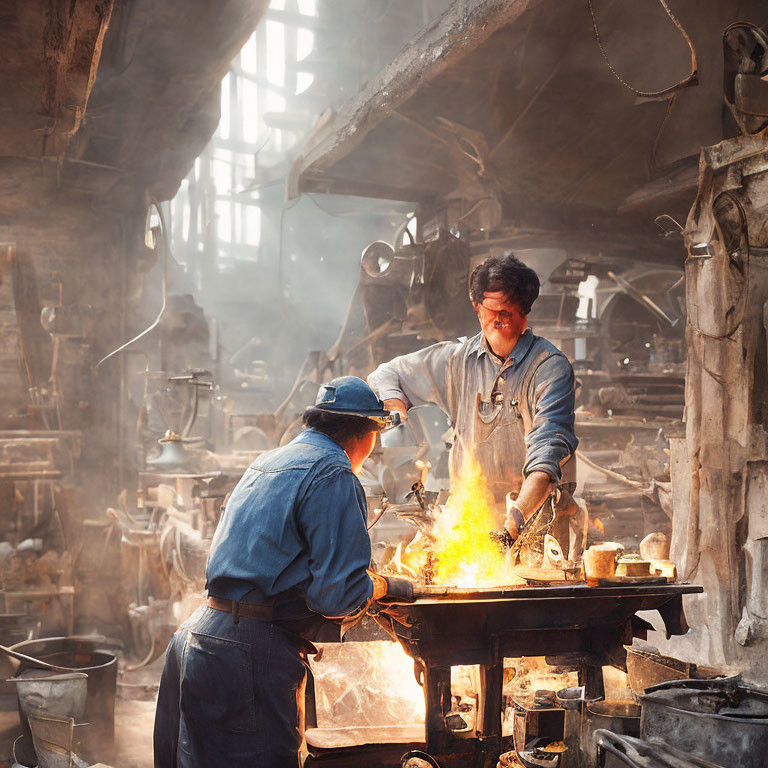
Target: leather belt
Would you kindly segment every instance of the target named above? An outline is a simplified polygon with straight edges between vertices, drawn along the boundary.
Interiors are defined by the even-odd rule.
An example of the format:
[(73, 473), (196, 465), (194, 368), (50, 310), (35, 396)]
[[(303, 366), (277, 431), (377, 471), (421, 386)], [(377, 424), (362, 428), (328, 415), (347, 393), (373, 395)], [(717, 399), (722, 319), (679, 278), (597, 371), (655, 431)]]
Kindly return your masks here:
[(271, 606), (265, 606), (248, 603), (229, 600), (212, 596), (208, 596), (207, 601), (208, 606), (216, 610), (232, 614), (234, 623), (237, 624), (240, 617), (255, 618), (264, 621), (272, 621), (273, 617), (273, 610)]

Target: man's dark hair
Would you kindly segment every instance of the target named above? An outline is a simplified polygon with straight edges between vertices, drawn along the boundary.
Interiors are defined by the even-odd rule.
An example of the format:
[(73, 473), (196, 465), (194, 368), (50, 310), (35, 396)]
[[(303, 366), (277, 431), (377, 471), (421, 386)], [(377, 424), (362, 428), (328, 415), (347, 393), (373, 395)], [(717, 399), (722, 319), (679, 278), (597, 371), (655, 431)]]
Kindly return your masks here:
[(470, 298), (473, 303), (482, 303), (485, 293), (501, 291), (508, 295), (511, 301), (519, 305), (521, 312), (525, 315), (529, 314), (532, 306), (539, 294), (540, 282), (537, 273), (518, 259), (512, 253), (499, 257), (490, 257), (476, 267), (471, 274), (469, 280), (469, 290)]
[(326, 435), (339, 444), (343, 444), (350, 438), (357, 439), (371, 432), (380, 430), (378, 424), (373, 420), (359, 416), (335, 413), (314, 408), (307, 408), (303, 415), (302, 422), (305, 428), (311, 428)]

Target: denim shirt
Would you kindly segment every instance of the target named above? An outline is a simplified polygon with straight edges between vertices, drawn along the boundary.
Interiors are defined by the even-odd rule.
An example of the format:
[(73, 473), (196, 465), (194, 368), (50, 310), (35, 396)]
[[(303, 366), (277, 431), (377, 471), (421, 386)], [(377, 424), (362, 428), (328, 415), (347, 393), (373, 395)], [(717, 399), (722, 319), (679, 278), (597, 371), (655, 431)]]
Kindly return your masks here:
[(371, 597), (374, 586), (366, 573), (371, 561), (371, 547), (367, 529), (367, 509), (364, 491), (343, 449), (329, 437), (314, 430), (305, 430), (287, 445), (263, 454), (254, 461), (232, 492), (213, 539), (206, 570), (208, 592), (213, 596), (276, 606), (276, 618), (300, 618), (312, 612), (328, 617), (340, 617), (353, 613)]
[(557, 483), (571, 481), (573, 462), (563, 472), (578, 444), (574, 431), (574, 375), (570, 362), (553, 344), (526, 328), (508, 358), (502, 361), (491, 353), (482, 332), (465, 341), (442, 342), (382, 364), (367, 379), (381, 399), (399, 398), (410, 406), (429, 403), (437, 404), (450, 416), (454, 429), (454, 441), (451, 453), (451, 476), (458, 477), (465, 454), (472, 453), (478, 461), (497, 501), (501, 501), (507, 491), (518, 491), (524, 477), (534, 471), (544, 471)]

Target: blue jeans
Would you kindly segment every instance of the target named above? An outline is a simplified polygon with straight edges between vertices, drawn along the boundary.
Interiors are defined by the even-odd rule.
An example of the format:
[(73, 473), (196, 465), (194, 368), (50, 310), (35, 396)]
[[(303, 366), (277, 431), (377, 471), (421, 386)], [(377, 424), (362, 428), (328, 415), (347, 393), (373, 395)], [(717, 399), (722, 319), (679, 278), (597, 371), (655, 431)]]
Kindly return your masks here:
[(296, 768), (302, 737), (303, 692), (305, 675), (301, 643), (271, 623), (243, 617), (235, 625), (231, 614), (205, 607), (200, 609), (178, 629), (169, 645), (159, 690), (154, 731), (154, 768), (208, 768), (225, 765), (229, 768)]

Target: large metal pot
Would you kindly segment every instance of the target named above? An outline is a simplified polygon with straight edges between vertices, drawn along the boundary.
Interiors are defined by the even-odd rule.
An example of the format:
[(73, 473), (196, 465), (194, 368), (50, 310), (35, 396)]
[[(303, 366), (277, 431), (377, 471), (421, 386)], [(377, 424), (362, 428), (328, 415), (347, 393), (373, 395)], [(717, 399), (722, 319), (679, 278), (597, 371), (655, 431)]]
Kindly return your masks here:
[[(117, 658), (113, 653), (98, 648), (94, 640), (81, 637), (62, 637), (27, 641), (14, 645), (12, 649), (72, 671), (87, 673), (87, 696), (84, 718), (88, 725), (78, 727), (79, 754), (84, 758), (93, 762), (111, 762), (114, 750), (114, 716), (117, 680)], [(22, 726), (26, 734), (30, 734), (26, 718), (22, 716)], [(18, 676), (31, 666), (22, 663), (16, 676)]]
[(665, 743), (677, 749), (725, 768), (765, 768), (768, 751), (768, 693), (749, 688), (733, 678), (716, 680), (690, 680), (670, 681), (651, 687), (640, 698), (642, 704), (641, 737), (649, 743)]

